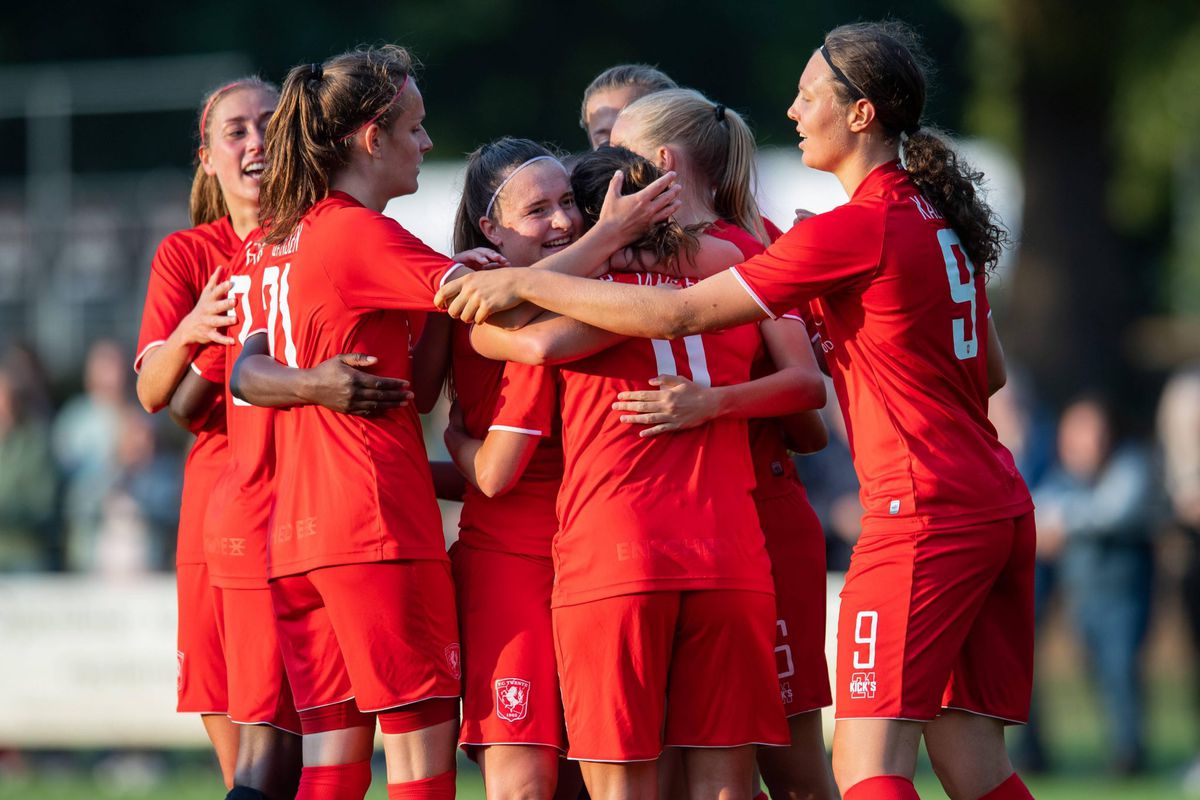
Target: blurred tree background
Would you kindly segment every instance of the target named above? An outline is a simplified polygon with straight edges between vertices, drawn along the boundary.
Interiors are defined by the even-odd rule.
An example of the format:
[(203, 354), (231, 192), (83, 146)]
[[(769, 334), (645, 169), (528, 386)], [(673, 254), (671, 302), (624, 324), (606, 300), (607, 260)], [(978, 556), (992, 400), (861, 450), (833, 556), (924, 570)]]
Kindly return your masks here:
[[(898, 15), (918, 28), (938, 69), (926, 120), (952, 133), (999, 142), (1019, 163), (1026, 198), (1018, 260), (1008, 304), (999, 311), (1006, 343), (1058, 403), (1085, 385), (1123, 389), (1129, 401), (1152, 398), (1130, 381), (1200, 354), (1194, 320), (1200, 304), (1200, 3), (1184, 0), (1139, 4), (1077, 0), (946, 0), (906, 5), (866, 0), (835, 4), (783, 4), (766, 0), (568, 4), (546, 0), (409, 0), (403, 3), (244, 3), (211, 0), (183, 5), (124, 3), (13, 6), (0, 21), (2, 65), (208, 52), (242, 52), (264, 76), (280, 81), (292, 64), (316, 60), (360, 43), (400, 42), (420, 57), (435, 157), (454, 158), (491, 138), (507, 133), (548, 140), (574, 150), (584, 145), (577, 111), (582, 90), (598, 70), (621, 61), (654, 62), (678, 80), (748, 113), (762, 146), (792, 146), (795, 131), (784, 115), (806, 58), (825, 30), (847, 21)], [(80, 174), (185, 166), (193, 155), (194, 121), (186, 111), (139, 115), (76, 117), (72, 169)], [(19, 120), (0, 121), (0, 180), (19, 177), (24, 169), (25, 129)]]

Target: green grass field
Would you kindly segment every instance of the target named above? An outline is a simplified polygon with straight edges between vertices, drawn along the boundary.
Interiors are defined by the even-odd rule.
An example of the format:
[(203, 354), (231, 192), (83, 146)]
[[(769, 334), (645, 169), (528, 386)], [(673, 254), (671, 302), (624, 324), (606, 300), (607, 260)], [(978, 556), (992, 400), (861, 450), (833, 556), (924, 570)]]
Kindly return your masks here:
[[(1025, 777), (1038, 800), (1176, 800), (1183, 796), (1179, 784), (1180, 773), (1193, 756), (1198, 726), (1190, 691), (1178, 690), (1189, 682), (1158, 679), (1151, 693), (1150, 734), (1151, 770), (1143, 777), (1117, 780), (1106, 774), (1103, 752), (1103, 723), (1092, 692), (1080, 682), (1060, 679), (1046, 682), (1041, 687), (1047, 744), (1057, 770), (1051, 775)], [(50, 757), (46, 754), (26, 754), (24, 767), (19, 757), (0, 755), (0, 800), (82, 800), (86, 798), (126, 798), (133, 800), (168, 797), (174, 800), (210, 800), (224, 795), (216, 769), (206, 754), (197, 752), (156, 754), (147, 760), (152, 769), (134, 761), (115, 768), (96, 755)], [(483, 800), (482, 780), (473, 764), (460, 758), (458, 781), (459, 797), (463, 800)], [(946, 797), (924, 761), (916, 782), (923, 799)], [(368, 799), (381, 800), (386, 797), (381, 761), (376, 761), (377, 772)]]

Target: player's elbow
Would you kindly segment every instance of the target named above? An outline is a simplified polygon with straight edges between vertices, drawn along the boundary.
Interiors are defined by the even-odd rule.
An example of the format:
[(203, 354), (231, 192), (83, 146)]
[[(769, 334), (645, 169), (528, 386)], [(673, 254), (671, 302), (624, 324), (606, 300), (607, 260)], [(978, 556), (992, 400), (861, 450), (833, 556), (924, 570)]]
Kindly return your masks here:
[(140, 374), (136, 386), (136, 394), (140, 405), (150, 414), (154, 414), (166, 407), (168, 399), (159, 397), (149, 389), (141, 379)]
[(797, 369), (794, 378), (794, 397), (798, 410), (822, 409), (827, 403), (827, 391), (825, 383), (821, 375), (814, 370), (804, 369)]
[(173, 401), (168, 407), (168, 413), (170, 418), (176, 425), (185, 430), (191, 431), (196, 421), (188, 410), (177, 406)]
[(485, 469), (476, 473), (477, 487), (487, 498), (494, 498), (505, 494), (512, 486), (514, 482), (511, 475), (505, 475), (502, 471)]
[(988, 388), (989, 396), (993, 395), (1005, 386), (1007, 382), (1007, 372), (1003, 363), (995, 364), (994, 362), (989, 364), (988, 375)]

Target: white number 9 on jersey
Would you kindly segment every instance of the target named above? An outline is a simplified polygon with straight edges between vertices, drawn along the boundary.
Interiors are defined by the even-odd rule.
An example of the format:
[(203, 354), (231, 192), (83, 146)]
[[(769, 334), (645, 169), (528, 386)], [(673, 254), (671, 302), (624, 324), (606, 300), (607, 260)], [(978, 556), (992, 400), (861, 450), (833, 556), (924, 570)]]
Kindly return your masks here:
[[(952, 229), (944, 228), (937, 231), (937, 238), (943, 254), (950, 288), (951, 299), (955, 303), (969, 303), (969, 318), (961, 318), (957, 317), (952, 319), (952, 333), (956, 358), (963, 360), (975, 357), (978, 352), (978, 333), (976, 324), (976, 291), (974, 283), (974, 267), (962, 248), (960, 239)], [(960, 255), (967, 272), (966, 282), (962, 280), (959, 261)], [(970, 338), (965, 335), (969, 323), (971, 333)]]

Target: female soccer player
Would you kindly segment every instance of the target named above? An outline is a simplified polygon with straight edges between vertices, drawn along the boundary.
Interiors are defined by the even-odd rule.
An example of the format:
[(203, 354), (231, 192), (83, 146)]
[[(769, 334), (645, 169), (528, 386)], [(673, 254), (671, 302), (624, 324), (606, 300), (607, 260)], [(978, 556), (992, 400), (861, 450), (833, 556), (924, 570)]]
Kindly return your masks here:
[[(784, 744), (787, 734), (774, 680), (774, 607), (767, 560), (750, 495), (752, 476), (744, 422), (726, 417), (670, 436), (641, 438), (610, 407), (616, 392), (642, 386), (655, 374), (673, 373), (718, 386), (747, 381), (751, 359), (761, 346), (757, 328), (745, 326), (679, 343), (626, 339), (550, 315), (516, 332), (476, 327), (472, 339), (486, 356), (561, 362), (558, 367), (565, 467), (558, 503), (560, 529), (554, 540), (555, 580), (552, 599), (555, 643), (572, 759), (579, 760), (592, 797), (642, 796), (657, 792), (658, 760), (665, 746), (682, 748), (685, 773), (692, 796), (749, 797), (755, 743)], [(594, 220), (614, 168), (627, 173), (626, 187), (644, 186), (658, 176), (654, 166), (626, 151), (606, 147), (578, 159), (571, 184), (589, 186), (584, 214)], [(713, 242), (671, 222), (636, 245), (650, 250), (661, 265), (705, 260)], [(612, 280), (667, 285), (682, 280), (665, 274), (625, 273)]]
[[(499, 800), (520, 797), (550, 798), (561, 785), (560, 796), (575, 798), (580, 788), (578, 772), (558, 757), (566, 748), (561, 697), (554, 656), (550, 600), (554, 577), (551, 542), (558, 528), (555, 503), (564, 472), (556, 382), (552, 368), (494, 361), (476, 354), (469, 341), (469, 326), (455, 323), (451, 387), (455, 402), (454, 422), (446, 432), (446, 447), (468, 481), (457, 542), (452, 551), (463, 651), (463, 718), (459, 742), (480, 765), (488, 798)], [(582, 222), (565, 168), (545, 147), (525, 139), (502, 138), (470, 154), (455, 226), (454, 248), (495, 247), (513, 266), (526, 267), (564, 249), (579, 237)]]
[[(228, 344), (232, 341), (222, 330), (236, 319), (225, 314), (234, 304), (226, 296), (232, 285), (219, 274), (240, 249), (243, 238), (258, 224), (259, 183), (264, 164), (263, 132), (277, 100), (277, 89), (256, 78), (241, 78), (208, 94), (199, 112), (197, 163), (189, 208), (194, 227), (168, 236), (159, 247), (152, 264), (134, 368), (138, 372), (137, 393), (142, 405), (152, 413), (165, 407), (199, 347), (212, 343)], [(197, 437), (186, 462), (177, 546), (178, 628), (178, 712), (200, 713), (215, 748), (227, 788), (233, 787), (239, 733), (228, 718), (227, 673), (218, 630), (202, 532), (205, 508), (215, 480), (225, 466), (227, 442), (223, 406), (219, 398), (193, 429)]]
[(832, 348), (827, 357), (850, 433), (865, 508), (864, 526), (842, 594), (837, 675), (838, 725), (834, 743), (834, 774), (847, 799), (916, 797), (911, 778), (922, 733), (939, 776), (951, 797), (1028, 798), (1004, 751), (1003, 727), (1027, 714), (1032, 667), (1032, 573), (1034, 538), (1029, 493), (986, 417), (987, 397), (1002, 381), (1002, 360), (988, 316), (985, 280), (1005, 237), (976, 191), (980, 175), (967, 171), (940, 137), (921, 127), (926, 81), (903, 28), (878, 23), (835, 28), (808, 61), (788, 116), (797, 123), (805, 164), (837, 175), (851, 199), (847, 204), (799, 223), (764, 254), (683, 291), (663, 291), (525, 270), (502, 270), (458, 280), (438, 294), (453, 315), (478, 322), (522, 300), (627, 335), (680, 337), (778, 314), (818, 297)]
[[(447, 797), (455, 791), (453, 765), (460, 659), (453, 590), (427, 459), (415, 410), (409, 405), (360, 419), (310, 405), (279, 410), (276, 421), (277, 474), (276, 506), (270, 547), (272, 591), (288, 674), (300, 712), (305, 742), (300, 798), (363, 796), (370, 781), (369, 757), (377, 712), (383, 733), (390, 797)], [(432, 251), (381, 212), (391, 197), (416, 192), (420, 163), (432, 145), (423, 127), (424, 109), (407, 50), (388, 46), (346, 53), (319, 64), (296, 67), (289, 74), (269, 130), (261, 213), (268, 230), (262, 255), (265, 272), (278, 268), (278, 312), (269, 333), (275, 358), (290, 367), (310, 367), (340, 352), (377, 353), (379, 372), (406, 380), (412, 375), (409, 345), (441, 282), (464, 266)], [(664, 185), (622, 207), (630, 211), (582, 249), (603, 260), (614, 250), (595, 247), (625, 240), (674, 204)]]
[(608, 144), (613, 124), (621, 109), (638, 98), (657, 91), (677, 88), (676, 82), (654, 67), (642, 64), (623, 64), (608, 68), (596, 76), (585, 91), (581, 107), (580, 126), (586, 131), (592, 149)]
[[(788, 455), (782, 413), (807, 408), (807, 413), (787, 427), (802, 450), (821, 449), (828, 437), (816, 409), (825, 404), (825, 388), (811, 348), (806, 326), (799, 314), (786, 314), (758, 325), (768, 349), (752, 366), (752, 381), (737, 386), (704, 387), (676, 376), (658, 376), (659, 391), (623, 392), (613, 409), (630, 413), (629, 422), (647, 426), (644, 436), (699, 424), (724, 414), (748, 419), (756, 484), (754, 500), (772, 564), (777, 605), (776, 638), (780, 690), (791, 729), (791, 748), (762, 748), (757, 759), (772, 797), (832, 798), (833, 788), (822, 732), (820, 709), (832, 703), (824, 654), (826, 582), (823, 532)], [(683, 206), (674, 218), (685, 224), (705, 226), (706, 233), (731, 247), (730, 262), (744, 261), (763, 251), (769, 239), (753, 195), (754, 137), (740, 115), (693, 90), (675, 89), (657, 92), (637, 100), (622, 111), (612, 129), (613, 143), (639, 153), (661, 168), (676, 170), (684, 187)]]

